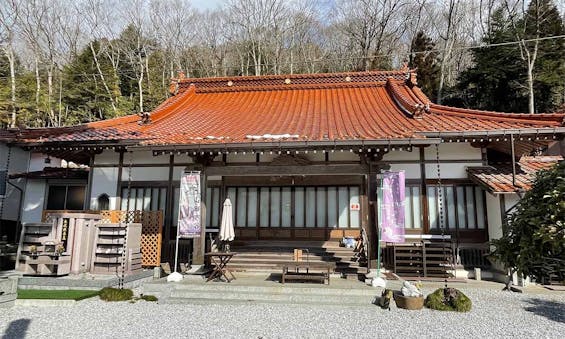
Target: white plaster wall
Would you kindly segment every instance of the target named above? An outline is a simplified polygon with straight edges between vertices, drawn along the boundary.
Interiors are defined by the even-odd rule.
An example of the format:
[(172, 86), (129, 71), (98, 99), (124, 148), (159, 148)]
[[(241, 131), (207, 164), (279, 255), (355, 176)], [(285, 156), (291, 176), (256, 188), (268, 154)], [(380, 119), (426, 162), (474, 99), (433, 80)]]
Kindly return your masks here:
[(226, 161), (228, 163), (249, 163), (256, 162), (256, 157), (255, 153), (250, 152), (246, 152), (246, 154), (239, 153), (237, 154), (231, 153), (227, 154)]
[(408, 179), (419, 179), (421, 178), (420, 173), (420, 165), (418, 164), (391, 164), (390, 169), (391, 171), (395, 171), (404, 170), (405, 172), (405, 178)]
[(45, 163), (46, 155), (41, 153), (31, 153), (31, 155), (29, 161), (29, 166), (28, 171), (40, 171), (44, 169), (46, 167), (61, 167), (61, 159), (50, 157), (50, 163), (48, 164)]
[(335, 151), (333, 152), (329, 152), (329, 160), (332, 161), (351, 161), (356, 162), (360, 161), (360, 159), (358, 155), (354, 153), (347, 151), (342, 152), (340, 151)]
[[(516, 194), (504, 194), (504, 206), (501, 206), (500, 201), (499, 195), (494, 195), (487, 192), (486, 197), (487, 212), (489, 232), (489, 240), (492, 240), (501, 238), (503, 234), (502, 229), (502, 214), (507, 211), (515, 205), (519, 200), (519, 196)], [(501, 209), (505, 209), (502, 212)]]
[[(0, 144), (0, 170), (7, 170), (9, 174), (27, 172), (31, 153), (20, 148), (14, 147), (10, 148), (4, 144)], [(4, 220), (17, 220), (19, 211), (21, 210), (20, 201), (22, 193), (17, 189), (6, 182), (6, 190), (4, 195), (0, 200), (0, 205), (2, 205), (2, 214), (0, 218)], [(26, 179), (10, 179), (9, 182), (25, 191)], [(8, 152), (10, 152), (9, 165), (8, 162)]]
[(396, 150), (397, 151), (391, 151), (383, 156), (383, 161), (419, 161), (419, 149), (414, 147), (412, 152)]
[[(177, 163), (184, 163), (182, 164), (189, 163), (193, 163), (192, 157), (187, 154), (175, 154), (174, 157), (174, 162)], [(221, 157), (220, 155), (219, 160), (217, 156), (215, 159), (216, 160), (221, 161)], [(168, 159), (167, 162), (168, 164)]]
[(106, 165), (113, 164), (118, 165), (119, 163), (119, 153), (113, 150), (104, 150), (102, 153), (95, 155), (94, 162), (95, 165), (99, 165), (103, 164)]
[(110, 167), (98, 168), (92, 168), (92, 181), (90, 201), (90, 208), (97, 209), (97, 198), (104, 193), (108, 195), (110, 199), (110, 209), (117, 209), (116, 203), (117, 201), (117, 193), (116, 191), (117, 187), (118, 169)]
[[(318, 151), (315, 153), (314, 154), (311, 150), (308, 154), (302, 153), (299, 154), (312, 162), (324, 162), (325, 160), (325, 153), (321, 152), (323, 151)], [(350, 152), (349, 153), (354, 155), (354, 153)]]
[[(509, 194), (505, 195), (505, 211), (507, 211), (518, 203), (520, 199), (518, 195), (516, 194)], [(512, 213), (514, 211), (513, 209)]]
[[(478, 166), (482, 166), (482, 162), (473, 162), (469, 163), (440, 163), (441, 179), (466, 179), (468, 176), (466, 170), (467, 167)], [(438, 179), (437, 164), (432, 164), (428, 163), (425, 165), (426, 171), (426, 179)]]
[(47, 186), (45, 180), (28, 180), (26, 186), (23, 205), (22, 208), (22, 222), (40, 222), (45, 201), (46, 191)]
[[(131, 181), (167, 181), (168, 179), (169, 167), (160, 167), (131, 167)], [(130, 170), (127, 166), (122, 169), (122, 181), (126, 182), (130, 180)]]
[[(444, 143), (439, 145), (439, 158), (442, 160), (477, 160), (481, 161), (481, 149), (472, 147), (469, 143), (461, 143)], [(437, 158), (436, 154), (436, 150), (435, 146), (425, 147), (425, 160), (433, 160)]]
[(152, 151), (136, 151), (134, 152), (128, 152), (124, 153), (124, 167), (127, 167), (132, 160), (134, 164), (168, 164), (170, 159), (168, 154), (159, 155), (154, 157)]
[(499, 196), (488, 193), (486, 193), (486, 203), (488, 223), (488, 230), (489, 240), (498, 239), (502, 237), (502, 233), (501, 206)]
[(182, 166), (175, 166), (173, 170), (173, 181), (179, 181), (182, 174), (186, 167)]

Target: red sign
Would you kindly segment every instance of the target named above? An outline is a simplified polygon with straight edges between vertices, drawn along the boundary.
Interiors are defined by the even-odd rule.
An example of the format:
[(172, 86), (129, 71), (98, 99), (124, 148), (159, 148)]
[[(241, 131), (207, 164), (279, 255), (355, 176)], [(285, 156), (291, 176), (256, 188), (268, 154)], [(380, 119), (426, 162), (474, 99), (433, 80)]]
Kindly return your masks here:
[(350, 206), (350, 210), (355, 211), (359, 211), (360, 209), (360, 204), (358, 203), (351, 203)]

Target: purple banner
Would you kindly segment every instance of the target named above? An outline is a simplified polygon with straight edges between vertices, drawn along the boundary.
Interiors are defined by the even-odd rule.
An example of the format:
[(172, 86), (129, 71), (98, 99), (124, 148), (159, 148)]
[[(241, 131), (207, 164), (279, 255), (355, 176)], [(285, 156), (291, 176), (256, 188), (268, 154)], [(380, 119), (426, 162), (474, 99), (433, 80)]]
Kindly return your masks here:
[(178, 232), (177, 234), (179, 238), (191, 238), (200, 237), (201, 233), (201, 203), (200, 176), (200, 172), (192, 172), (188, 173), (184, 173), (181, 177), (179, 203), (178, 228)]
[(387, 172), (382, 174), (381, 189), (382, 192), (380, 202), (381, 240), (387, 242), (403, 243), (405, 240), (404, 232), (405, 228), (405, 174), (403, 170), (398, 172)]

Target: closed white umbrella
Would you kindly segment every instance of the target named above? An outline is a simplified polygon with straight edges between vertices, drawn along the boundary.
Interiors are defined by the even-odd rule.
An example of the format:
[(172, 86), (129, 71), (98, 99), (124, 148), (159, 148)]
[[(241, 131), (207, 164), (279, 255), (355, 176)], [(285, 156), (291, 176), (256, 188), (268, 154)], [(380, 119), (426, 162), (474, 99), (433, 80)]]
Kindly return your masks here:
[(220, 228), (219, 239), (222, 241), (233, 241), (235, 237), (235, 233), (232, 216), (233, 214), (232, 207), (232, 203), (228, 197), (223, 204), (223, 209)]

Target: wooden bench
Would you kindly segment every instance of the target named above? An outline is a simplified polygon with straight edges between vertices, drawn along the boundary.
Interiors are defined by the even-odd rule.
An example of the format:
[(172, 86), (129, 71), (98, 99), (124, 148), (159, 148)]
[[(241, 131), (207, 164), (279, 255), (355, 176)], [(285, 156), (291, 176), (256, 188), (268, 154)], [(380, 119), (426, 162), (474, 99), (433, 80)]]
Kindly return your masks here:
[(319, 281), (323, 283), (327, 280), (327, 284), (330, 285), (330, 273), (335, 269), (336, 265), (334, 262), (289, 262), (280, 264), (279, 265), (282, 269), (282, 276), (281, 283), (284, 284), (288, 280), (304, 280)]

